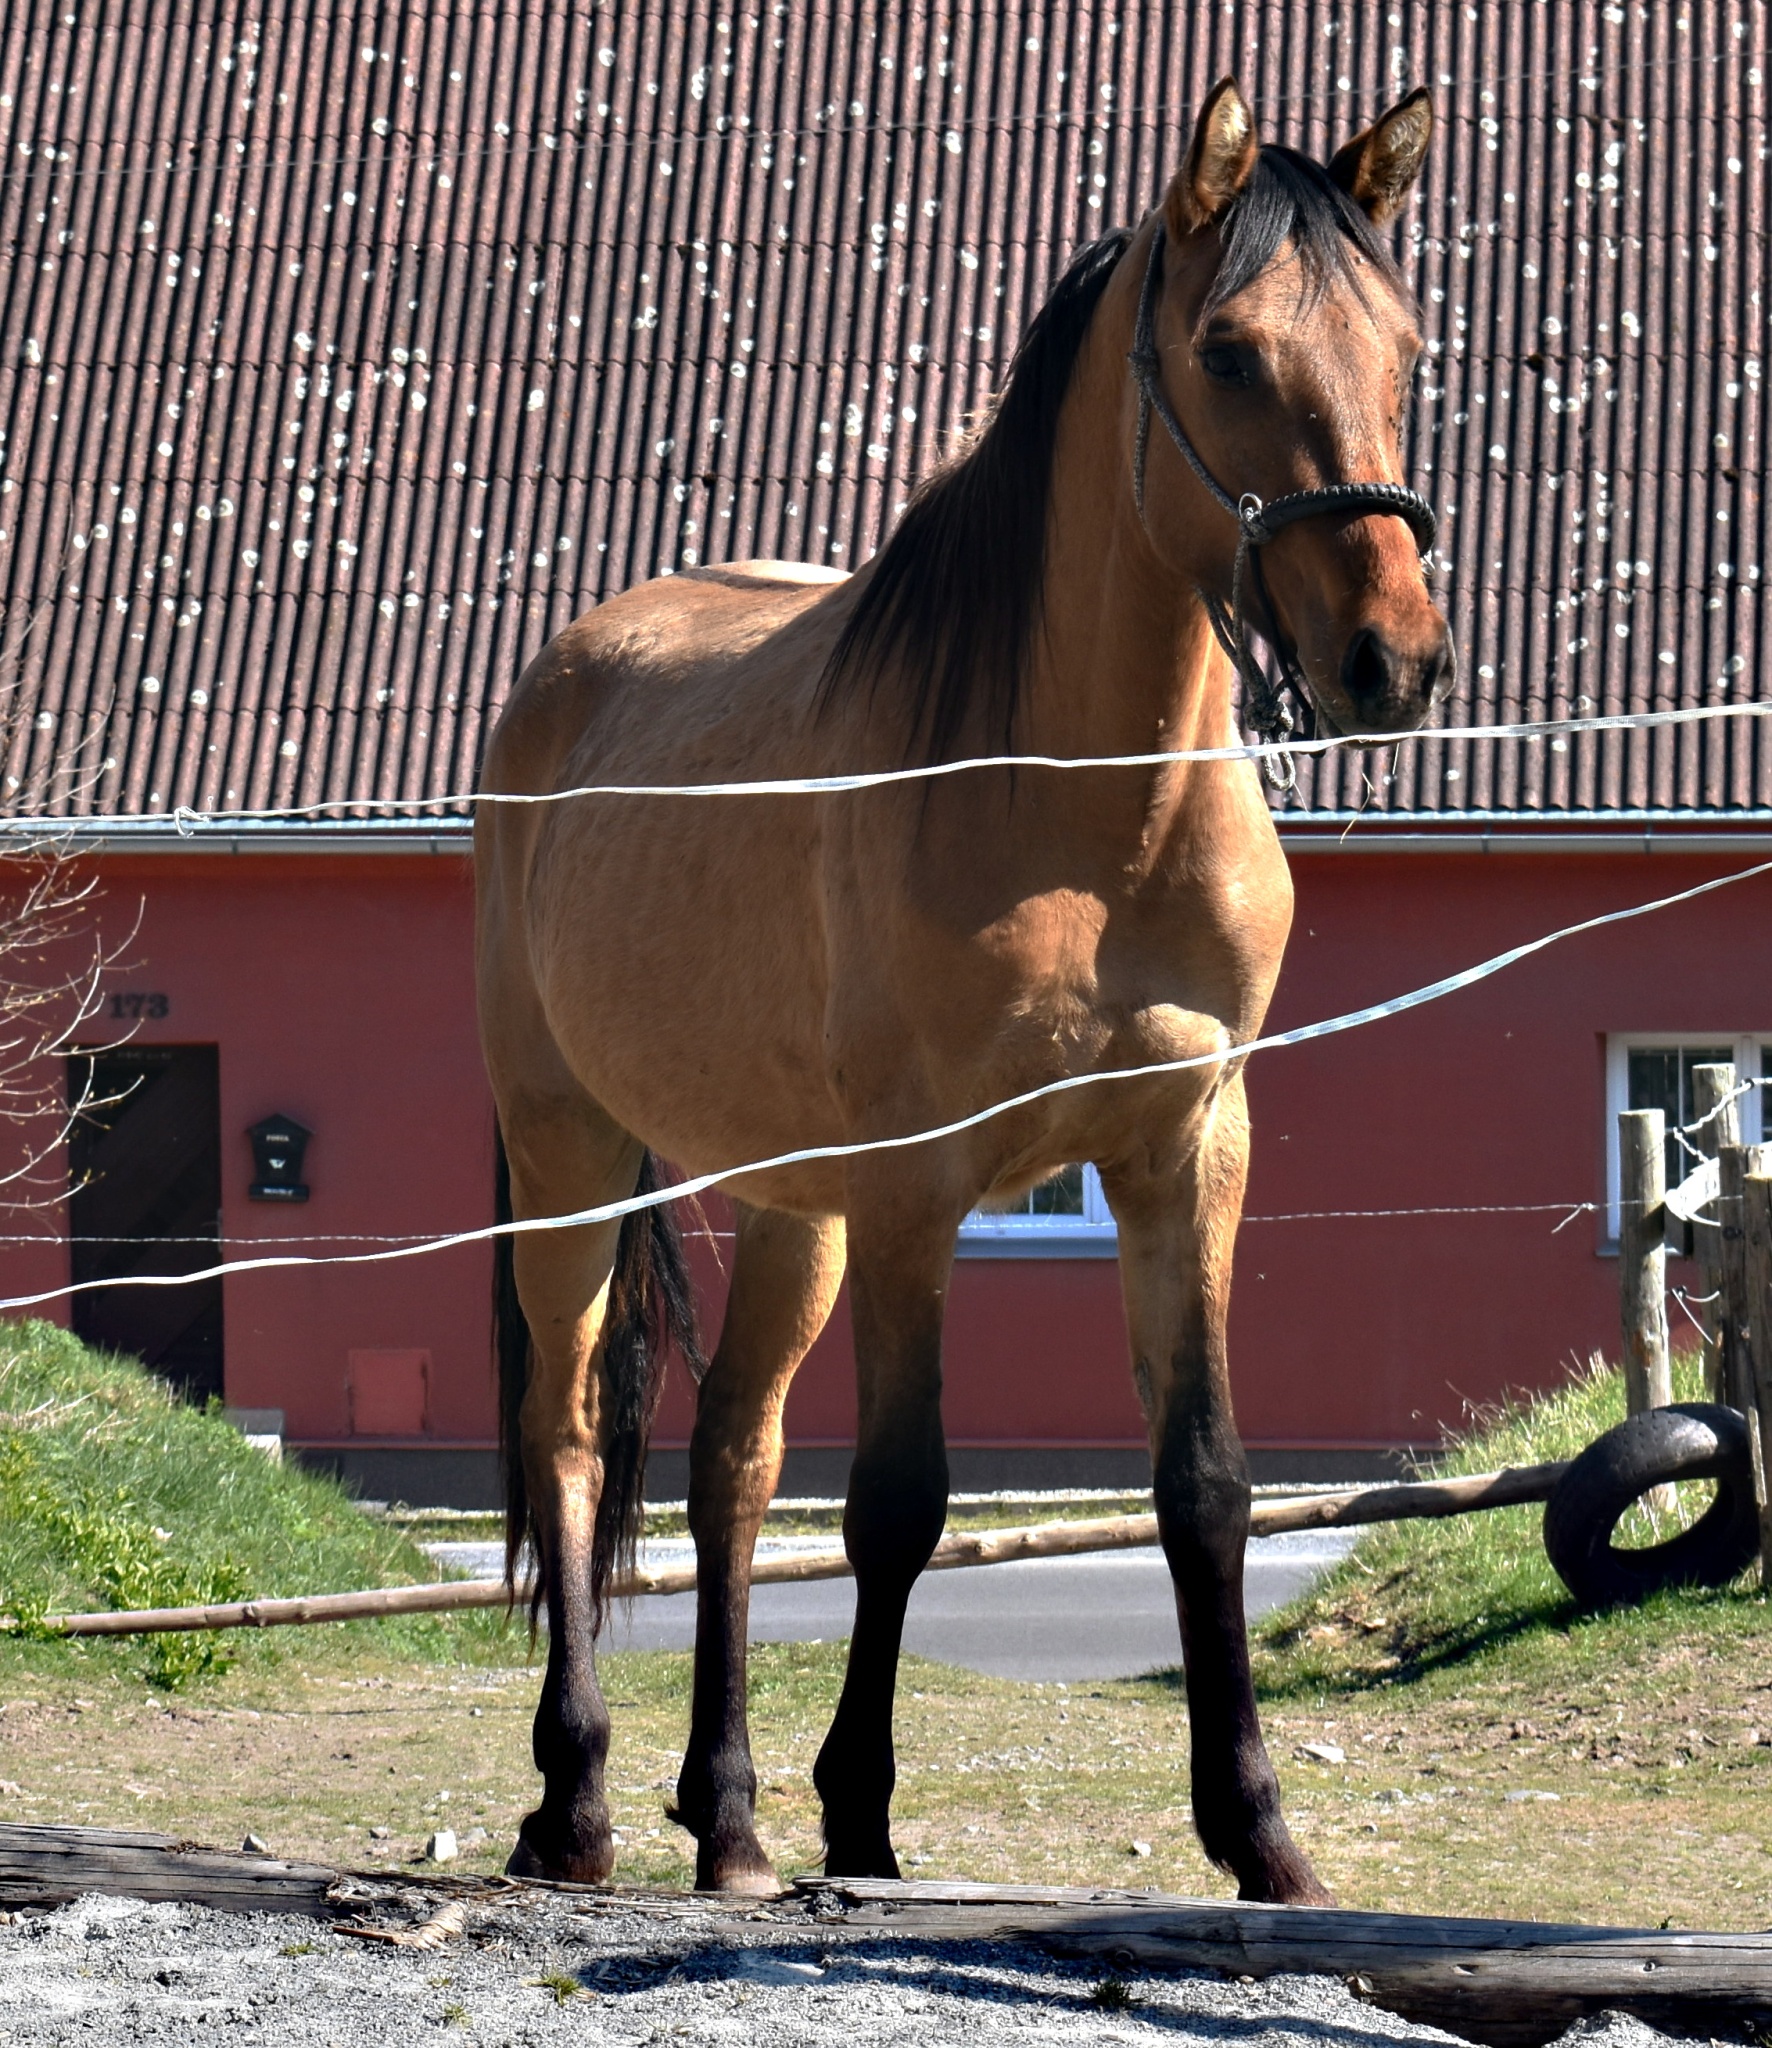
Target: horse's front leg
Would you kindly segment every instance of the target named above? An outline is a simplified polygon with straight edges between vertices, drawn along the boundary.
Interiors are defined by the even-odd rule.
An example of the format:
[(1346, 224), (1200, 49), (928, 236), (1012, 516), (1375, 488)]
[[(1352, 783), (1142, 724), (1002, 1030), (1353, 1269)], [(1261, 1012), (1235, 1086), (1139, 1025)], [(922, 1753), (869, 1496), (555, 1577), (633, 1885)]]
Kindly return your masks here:
[(746, 1688), (750, 1574), (755, 1542), (783, 1462), (782, 1412), (791, 1379), (830, 1314), (843, 1274), (843, 1233), (836, 1219), (811, 1219), (739, 1205), (732, 1281), (719, 1345), (701, 1385), (691, 1448), (688, 1513), (697, 1553), (697, 1614), (691, 1730), (672, 1817), (697, 1837), (697, 1888), (773, 1894), (781, 1886), (754, 1829), (756, 1784), (748, 1730)]
[(844, 1517), (845, 1548), (855, 1572), (856, 1608), (846, 1676), (836, 1715), (814, 1768), (814, 1782), (823, 1803), (827, 1874), (896, 1878), (900, 1873), (890, 1838), (889, 1811), (896, 1773), (892, 1734), (893, 1701), (904, 1619), (910, 1593), (942, 1533), (947, 1511), (948, 1473), (941, 1417), (941, 1330), (957, 1220), (907, 1189), (890, 1201), (858, 1200), (852, 1187), (849, 1217), (849, 1262), (857, 1364), (858, 1430)]
[(1250, 1523), (1251, 1483), (1232, 1412), (1225, 1339), (1233, 1240), (1240, 1213), (1248, 1150), (1248, 1127), (1241, 1075), (1223, 1084), (1201, 1114), (1198, 1143), (1181, 1142), (1170, 1157), (1103, 1171), (1103, 1185), (1116, 1217), (1134, 1374), (1149, 1426), (1158, 1526), (1176, 1589), (1190, 1716), (1192, 1803), (1197, 1831), (1209, 1859), (1236, 1877), (1242, 1898), (1286, 1904), (1329, 1901), (1282, 1817), (1277, 1780), (1261, 1735), (1253, 1692), (1243, 1600), (1244, 1558)]

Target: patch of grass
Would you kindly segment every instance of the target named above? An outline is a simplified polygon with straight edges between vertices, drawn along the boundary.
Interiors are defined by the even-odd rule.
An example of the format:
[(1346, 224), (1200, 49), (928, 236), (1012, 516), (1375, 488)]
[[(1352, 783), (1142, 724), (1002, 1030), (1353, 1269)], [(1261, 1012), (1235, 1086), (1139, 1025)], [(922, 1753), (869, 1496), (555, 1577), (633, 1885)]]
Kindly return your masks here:
[[(1748, 1578), (1715, 1593), (1684, 1591), (1660, 1596), (1635, 1609), (1585, 1615), (1572, 1601), (1543, 1551), (1541, 1507), (1534, 1505), (1425, 1521), (1378, 1525), (1364, 1533), (1350, 1557), (1299, 1601), (1268, 1618), (1257, 1632), (1259, 1692), (1266, 1701), (1299, 1700), (1394, 1686), (1460, 1685), (1505, 1673), (1520, 1678), (1613, 1670), (1676, 1636), (1684, 1641), (1722, 1643), (1765, 1630), (1765, 1598)], [(1626, 1415), (1621, 1374), (1583, 1370), (1552, 1393), (1486, 1410), (1437, 1463), (1447, 1476), (1571, 1458)], [(1637, 1508), (1618, 1533), (1621, 1543), (1652, 1543), (1697, 1518), (1715, 1491), (1707, 1482), (1678, 1488), (1672, 1510), (1659, 1516)], [(1684, 1357), (1675, 1364), (1675, 1399), (1704, 1399), (1698, 1360)]]
[(1090, 1992), (1090, 2002), (1101, 2010), (1112, 2012), (1124, 2012), (1133, 2008), (1137, 2001), (1132, 1987), (1122, 1978), (1111, 1976), (1100, 1981)]
[[(235, 1660), (273, 1660), (285, 1651), (272, 1635), (250, 1633), (167, 1635), (112, 1641), (44, 1638), (42, 1618), (56, 1612), (194, 1604), (423, 1581), (437, 1577), (433, 1563), (404, 1533), (363, 1516), (335, 1480), (270, 1460), (247, 1444), (218, 1411), (189, 1406), (135, 1361), (94, 1352), (54, 1325), (0, 1324), (0, 1605), (12, 1621), (11, 1639), (0, 1645), (0, 1672), (125, 1664), (164, 1688), (222, 1674)], [(373, 1630), (415, 1655), (470, 1656), (504, 1634), (502, 1615), (422, 1618), (345, 1625), (351, 1635)]]
[(578, 1979), (563, 1972), (557, 1972), (531, 1981), (533, 1986), (550, 1992), (556, 2005), (562, 2005), (583, 1989)]

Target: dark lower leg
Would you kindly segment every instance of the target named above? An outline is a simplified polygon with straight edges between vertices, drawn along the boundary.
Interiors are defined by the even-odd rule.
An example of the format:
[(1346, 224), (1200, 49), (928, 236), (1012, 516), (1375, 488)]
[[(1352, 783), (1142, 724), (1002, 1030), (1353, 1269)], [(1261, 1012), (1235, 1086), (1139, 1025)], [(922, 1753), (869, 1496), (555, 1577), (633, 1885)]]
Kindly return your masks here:
[(857, 1602), (845, 1682), (835, 1718), (814, 1769), (814, 1781), (823, 1803), (828, 1874), (896, 1878), (900, 1872), (890, 1839), (889, 1809), (896, 1775), (892, 1733), (893, 1700), (904, 1619), (910, 1593), (941, 1534), (946, 1518), (948, 1479), (936, 1386), (902, 1420), (905, 1425), (886, 1441), (859, 1451), (851, 1477), (844, 1525), (846, 1550), (856, 1570)]
[(602, 1882), (613, 1872), (614, 1852), (604, 1784), (611, 1723), (596, 1675), (590, 1593), (589, 1534), (595, 1510), (587, 1505), (584, 1487), (569, 1479), (561, 1491), (560, 1508), (543, 1535), (543, 1569), (549, 1636), (546, 1674), (533, 1726), (533, 1758), (545, 1784), (541, 1803), (521, 1824), (518, 1844), (507, 1866), (512, 1873), (578, 1882)]
[(1174, 1129), (1168, 1148), (1152, 1145), (1142, 1160), (1102, 1176), (1120, 1227), (1120, 1258), (1136, 1377), (1150, 1423), (1155, 1497), (1161, 1535), (1175, 1586), (1187, 1680), (1194, 1818), (1207, 1856), (1235, 1876), (1244, 1898), (1287, 1903), (1323, 1902), (1327, 1897), (1282, 1819), (1276, 1778), (1261, 1736), (1252, 1685), (1243, 1602), (1244, 1556), (1251, 1514), (1247, 1464), (1233, 1418), (1225, 1335), (1233, 1243), (1247, 1161), (1248, 1129), (1241, 1075), (1233, 1075)]
[(1241, 1898), (1284, 1903), (1327, 1903), (1329, 1898), (1290, 1834), (1281, 1812), (1278, 1783), (1261, 1734), (1252, 1685), (1243, 1599), (1244, 1555), (1249, 1529), (1250, 1492), (1245, 1454), (1227, 1415), (1204, 1403), (1171, 1409), (1155, 1469), (1155, 1492), (1160, 1531), (1176, 1589), (1189, 1703), (1192, 1799), (1196, 1828), (1209, 1859), (1236, 1877)]
[[(755, 1430), (727, 1434), (729, 1403), (716, 1398), (712, 1415), (705, 1406), (698, 1415), (688, 1515), (697, 1550), (698, 1593), (691, 1731), (671, 1816), (697, 1837), (696, 1888), (768, 1892), (780, 1889), (775, 1872), (755, 1833), (756, 1780), (748, 1736), (747, 1681), (749, 1573), (757, 1534), (781, 1464), (779, 1404), (773, 1406), (767, 1442), (759, 1443)], [(718, 1453), (706, 1447), (709, 1437), (721, 1446)]]
[(842, 1232), (835, 1223), (740, 1208), (732, 1287), (719, 1346), (700, 1390), (690, 1459), (689, 1520), (697, 1551), (698, 1606), (691, 1729), (673, 1816), (697, 1838), (697, 1888), (772, 1893), (780, 1885), (755, 1829), (756, 1781), (749, 1744), (747, 1713), (748, 1602), (755, 1541), (779, 1474), (782, 1454), (781, 1410), (793, 1373), (827, 1317), (842, 1277)]

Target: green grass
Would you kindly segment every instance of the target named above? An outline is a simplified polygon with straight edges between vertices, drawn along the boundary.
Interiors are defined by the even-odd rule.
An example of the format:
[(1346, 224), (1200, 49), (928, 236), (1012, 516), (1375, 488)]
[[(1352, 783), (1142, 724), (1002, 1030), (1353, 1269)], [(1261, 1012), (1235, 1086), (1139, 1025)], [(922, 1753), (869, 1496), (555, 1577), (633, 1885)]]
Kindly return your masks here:
[[(1726, 1641), (1765, 1629), (1766, 1604), (1754, 1573), (1721, 1592), (1670, 1592), (1631, 1610), (1583, 1615), (1549, 1564), (1542, 1542), (1542, 1507), (1530, 1506), (1427, 1521), (1377, 1525), (1364, 1534), (1350, 1558), (1302, 1599), (1269, 1618), (1258, 1631), (1258, 1674), (1263, 1697), (1279, 1700), (1382, 1687), (1464, 1682), (1480, 1674), (1524, 1676), (1540, 1667), (1563, 1675), (1647, 1650), (1666, 1639)], [(1622, 1380), (1618, 1371), (1582, 1371), (1555, 1392), (1511, 1401), (1475, 1416), (1471, 1429), (1449, 1446), (1437, 1469), (1450, 1475), (1571, 1458), (1626, 1416)], [(1650, 1543), (1701, 1512), (1715, 1488), (1706, 1483), (1679, 1487), (1672, 1513), (1657, 1517), (1638, 1507), (1618, 1533), (1621, 1542)], [(1675, 1363), (1675, 1397), (1680, 1400), (1704, 1399), (1697, 1359)]]
[[(215, 1412), (190, 1407), (134, 1360), (96, 1353), (54, 1325), (0, 1325), (0, 1604), (14, 1625), (9, 1660), (121, 1659), (164, 1687), (220, 1673), (236, 1660), (280, 1655), (271, 1635), (168, 1635), (109, 1643), (36, 1640), (44, 1616), (58, 1612), (179, 1605), (408, 1583), (436, 1578), (436, 1568), (405, 1532), (363, 1516), (336, 1481), (267, 1459)], [(503, 1631), (502, 1617), (469, 1615), (361, 1624), (420, 1657), (471, 1655)]]

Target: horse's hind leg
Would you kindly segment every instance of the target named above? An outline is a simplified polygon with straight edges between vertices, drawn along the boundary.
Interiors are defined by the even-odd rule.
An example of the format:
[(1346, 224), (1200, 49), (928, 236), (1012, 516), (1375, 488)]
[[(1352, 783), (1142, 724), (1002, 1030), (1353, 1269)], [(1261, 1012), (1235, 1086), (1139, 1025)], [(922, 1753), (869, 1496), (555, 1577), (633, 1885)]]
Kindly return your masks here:
[(1224, 1084), (1206, 1109), (1198, 1141), (1178, 1139), (1172, 1158), (1144, 1160), (1138, 1171), (1103, 1169), (1103, 1183), (1119, 1227), (1121, 1267), (1137, 1385), (1149, 1421), (1158, 1525), (1175, 1586), (1183, 1646), (1191, 1735), (1191, 1785), (1196, 1828), (1208, 1857), (1237, 1878), (1242, 1898), (1283, 1903), (1329, 1902), (1281, 1815), (1277, 1780), (1262, 1740), (1252, 1686), (1243, 1601), (1244, 1554), (1250, 1525), (1250, 1482), (1232, 1413), (1225, 1342), (1232, 1246), (1245, 1176), (1249, 1132), (1240, 1074)]
[[(613, 1849), (604, 1778), (611, 1723), (596, 1676), (593, 1559), (598, 1508), (613, 1417), (599, 1371), (599, 1351), (622, 1226), (611, 1223), (568, 1230), (531, 1232), (514, 1239), (514, 1278), (531, 1340), (520, 1427), (522, 1470), (548, 1628), (547, 1666), (533, 1731), (533, 1758), (545, 1784), (541, 1805), (524, 1819), (508, 1868), (515, 1874), (599, 1883), (612, 1873)], [(501, 1103), (501, 1128), (510, 1164), (513, 1212), (519, 1219), (568, 1213), (633, 1191), (643, 1149), (584, 1096), (528, 1107)]]
[(691, 1731), (673, 1816), (697, 1837), (697, 1888), (774, 1893), (780, 1884), (755, 1832), (756, 1779), (751, 1759), (746, 1707), (749, 1576), (756, 1537), (781, 1468), (783, 1406), (792, 1376), (829, 1316), (843, 1272), (843, 1229), (839, 1219), (811, 1219), (740, 1206), (732, 1280), (719, 1346), (701, 1384), (691, 1450), (688, 1510), (697, 1553), (698, 1607)]

